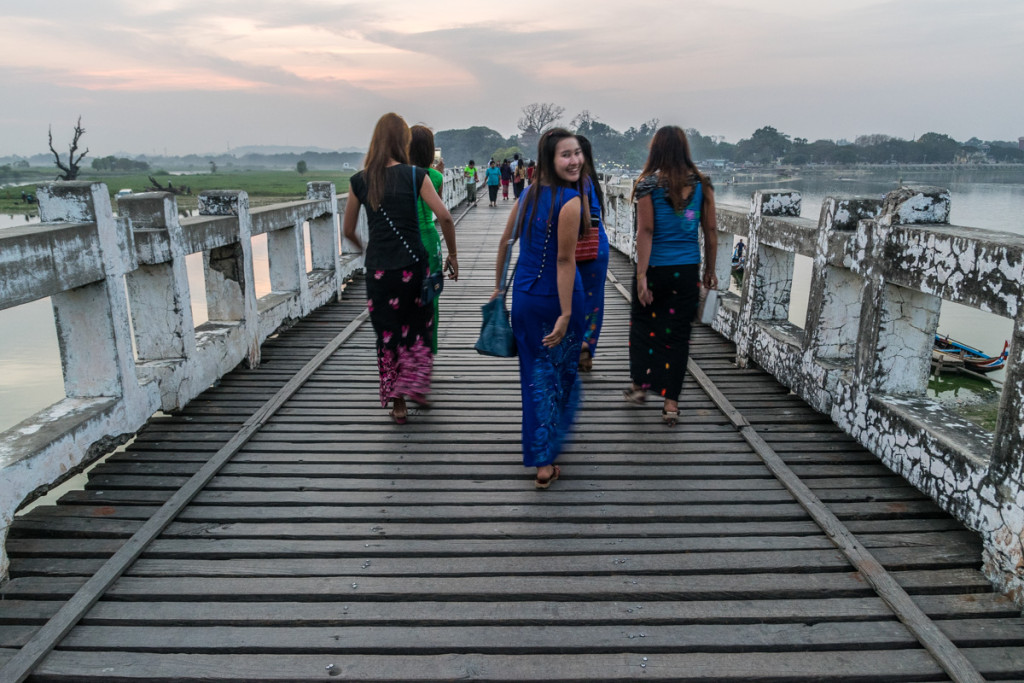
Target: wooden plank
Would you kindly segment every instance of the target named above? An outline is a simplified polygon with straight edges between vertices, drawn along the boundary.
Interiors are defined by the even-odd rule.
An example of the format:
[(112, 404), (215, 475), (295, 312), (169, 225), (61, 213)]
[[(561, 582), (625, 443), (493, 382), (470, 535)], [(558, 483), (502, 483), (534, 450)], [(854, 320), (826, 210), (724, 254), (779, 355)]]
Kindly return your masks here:
[[(121, 577), (104, 596), (113, 600), (156, 600), (211, 601), (244, 599), (267, 601), (307, 600), (312, 601), (339, 600), (391, 601), (404, 600), (435, 600), (442, 596), (449, 601), (545, 600), (555, 602), (579, 600), (757, 600), (862, 597), (873, 595), (873, 589), (854, 571), (811, 574), (779, 574), (689, 575), (684, 580), (673, 577), (623, 574), (614, 576), (445, 577), (369, 577), (358, 574), (330, 577), (255, 577), (235, 578), (213, 577)], [(976, 571), (961, 569), (896, 571), (892, 575), (914, 594), (991, 592), (991, 585)], [(27, 577), (10, 581), (4, 588), (5, 599), (60, 599), (74, 594), (85, 580), (72, 577)]]

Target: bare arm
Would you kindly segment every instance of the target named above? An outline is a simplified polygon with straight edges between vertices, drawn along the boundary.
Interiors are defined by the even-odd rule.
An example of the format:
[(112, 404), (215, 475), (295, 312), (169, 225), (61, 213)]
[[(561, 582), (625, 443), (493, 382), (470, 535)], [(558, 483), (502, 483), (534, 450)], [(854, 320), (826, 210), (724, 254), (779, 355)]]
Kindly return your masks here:
[(357, 246), (361, 252), (363, 247), (358, 238), (356, 232), (361, 205), (354, 193), (350, 191), (348, 197), (343, 218), (343, 236)]
[(449, 279), (458, 280), (458, 264), (454, 221), (450, 213), (433, 186), (428, 173), (424, 180), (420, 190), (420, 194), (426, 204), (437, 217), (448, 252), (444, 267), (450, 270)]
[(637, 260), (636, 270), (637, 284), (637, 293), (640, 304), (645, 306), (653, 302), (653, 296), (648, 288), (647, 278), (646, 274), (650, 259), (653, 237), (654, 209), (651, 195), (647, 195), (638, 199), (637, 206), (637, 234), (636, 238)]
[(568, 329), (572, 311), (572, 300), (576, 271), (575, 253), (580, 224), (581, 201), (578, 196), (564, 204), (559, 213), (557, 239), (558, 246), (556, 272), (557, 276), (557, 288), (561, 314), (556, 321), (554, 328), (542, 341), (547, 348), (557, 346), (563, 339)]
[(717, 219), (715, 206), (714, 193), (711, 188), (706, 188), (701, 216), (701, 224), (704, 240), (704, 270), (703, 283), (706, 289), (717, 289), (718, 282), (715, 270), (717, 259)]
[(502, 279), (502, 273), (507, 253), (514, 242), (513, 237), (515, 234), (515, 223), (518, 213), (518, 205), (522, 198), (519, 198), (514, 205), (508, 219), (499, 244), (495, 269), (495, 287), (491, 295), (489, 300), (492, 300), (502, 293), (504, 286)]

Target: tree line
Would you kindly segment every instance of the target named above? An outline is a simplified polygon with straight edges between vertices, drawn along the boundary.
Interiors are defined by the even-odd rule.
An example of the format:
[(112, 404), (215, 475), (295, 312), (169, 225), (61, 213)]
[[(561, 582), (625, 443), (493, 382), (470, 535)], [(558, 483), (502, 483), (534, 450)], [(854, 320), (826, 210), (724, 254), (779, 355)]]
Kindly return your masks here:
[[(696, 129), (686, 129), (695, 162), (723, 161), (739, 165), (878, 164), (895, 163), (900, 164), (976, 162), (1024, 163), (1024, 151), (1020, 150), (1017, 142), (971, 140), (959, 142), (944, 134), (929, 132), (912, 141), (881, 134), (861, 135), (852, 142), (828, 140), (811, 141), (783, 133), (771, 126), (763, 126), (735, 144), (727, 142), (720, 136), (704, 135)], [(507, 138), (492, 129), (480, 126), (440, 131), (435, 134), (435, 140), (449, 164), (462, 164), (471, 159), (482, 165), (493, 157), (497, 162), (518, 152), (527, 159), (535, 156), (536, 144), (542, 130), (561, 124), (588, 138), (593, 146), (596, 163), (601, 166), (614, 166), (637, 169), (642, 167), (647, 155), (647, 145), (660, 122), (656, 119), (647, 120), (620, 133), (585, 109), (563, 125), (565, 109), (553, 103), (534, 103), (524, 107), (518, 123), (519, 133)]]

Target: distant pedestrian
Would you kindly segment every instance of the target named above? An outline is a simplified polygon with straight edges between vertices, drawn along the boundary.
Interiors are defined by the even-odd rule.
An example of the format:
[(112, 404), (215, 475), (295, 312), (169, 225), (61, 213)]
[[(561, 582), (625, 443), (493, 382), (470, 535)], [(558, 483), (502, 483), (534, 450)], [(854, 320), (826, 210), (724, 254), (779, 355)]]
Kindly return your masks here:
[(489, 195), (489, 207), (497, 207), (497, 199), (499, 187), (501, 183), (501, 175), (500, 170), (497, 166), (495, 161), (491, 159), (485, 172)]
[(476, 193), (478, 174), (474, 160), (470, 160), (464, 171), (464, 177), (466, 185), (467, 195), (467, 200), (470, 204), (476, 202)]
[(500, 181), (503, 200), (508, 200), (509, 189), (512, 179), (512, 173), (510, 164), (508, 159), (503, 159), (500, 169)]
[(534, 178), (536, 167), (535, 161), (531, 160), (527, 166), (527, 184), (531, 184), (534, 182)]
[[(348, 199), (343, 219), (343, 235), (363, 250), (366, 272), (367, 305), (376, 336), (377, 363), (380, 381), (379, 393), (381, 406), (393, 405), (389, 415), (397, 425), (407, 422), (407, 398), (425, 404), (430, 393), (433, 356), (431, 351), (433, 310), (422, 302), (421, 295), (428, 255), (421, 239), (415, 199), (417, 193), (437, 216), (448, 243), (451, 279), (458, 277), (453, 220), (424, 170), (407, 164), (411, 134), (404, 120), (395, 113), (387, 113), (377, 122), (368, 149), (363, 169), (351, 177)], [(356, 230), (361, 208), (366, 210), (369, 238), (365, 245), (360, 243)]]
[(527, 170), (525, 164), (521, 161), (519, 161), (513, 173), (513, 190), (514, 196), (517, 200), (521, 195), (525, 185), (527, 174)]
[(645, 166), (634, 188), (637, 230), (636, 245), (637, 260), (632, 296), (629, 347), (631, 386), (623, 392), (626, 400), (635, 404), (643, 404), (649, 391), (663, 397), (662, 419), (667, 426), (674, 427), (678, 421), (678, 400), (687, 366), (691, 325), (698, 307), (702, 256), (697, 232), (702, 231), (704, 240), (704, 286), (709, 289), (718, 288), (714, 268), (717, 252), (717, 232), (713, 186), (693, 163), (684, 130), (676, 126), (665, 126), (655, 132)]

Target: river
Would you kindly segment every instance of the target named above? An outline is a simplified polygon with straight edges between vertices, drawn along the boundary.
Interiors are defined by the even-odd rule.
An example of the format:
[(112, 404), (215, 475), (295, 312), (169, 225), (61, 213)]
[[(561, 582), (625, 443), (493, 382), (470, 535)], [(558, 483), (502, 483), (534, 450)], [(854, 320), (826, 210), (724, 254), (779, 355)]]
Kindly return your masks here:
[[(796, 190), (802, 193), (802, 216), (816, 220), (824, 197), (860, 195), (881, 197), (900, 183), (950, 188), (952, 199), (950, 220), (951, 224), (1024, 234), (1024, 169), (947, 168), (893, 169), (855, 169), (836, 172), (815, 172), (773, 183), (747, 183), (739, 173), (734, 184), (726, 184), (726, 177), (715, 176), (718, 203), (747, 209), (752, 191), (758, 187), (783, 187)], [(0, 312), (0, 430), (6, 429), (63, 397), (61, 365), (51, 307), (47, 299)], [(1012, 330), (1012, 321), (946, 301), (940, 317), (939, 331), (994, 355), (1000, 353)], [(999, 384), (949, 377), (933, 381), (930, 393), (965, 415), (991, 426)], [(810, 282), (810, 259), (797, 256), (790, 317), (794, 324), (803, 327)], [(188, 262), (190, 285), (193, 291), (193, 314), (198, 324), (206, 319), (200, 257), (192, 254)], [(269, 292), (265, 237), (254, 239), (255, 282), (258, 296)], [(22, 216), (0, 216), (0, 229), (30, 223)], [(1002, 379), (1002, 372), (992, 375), (997, 381)]]

